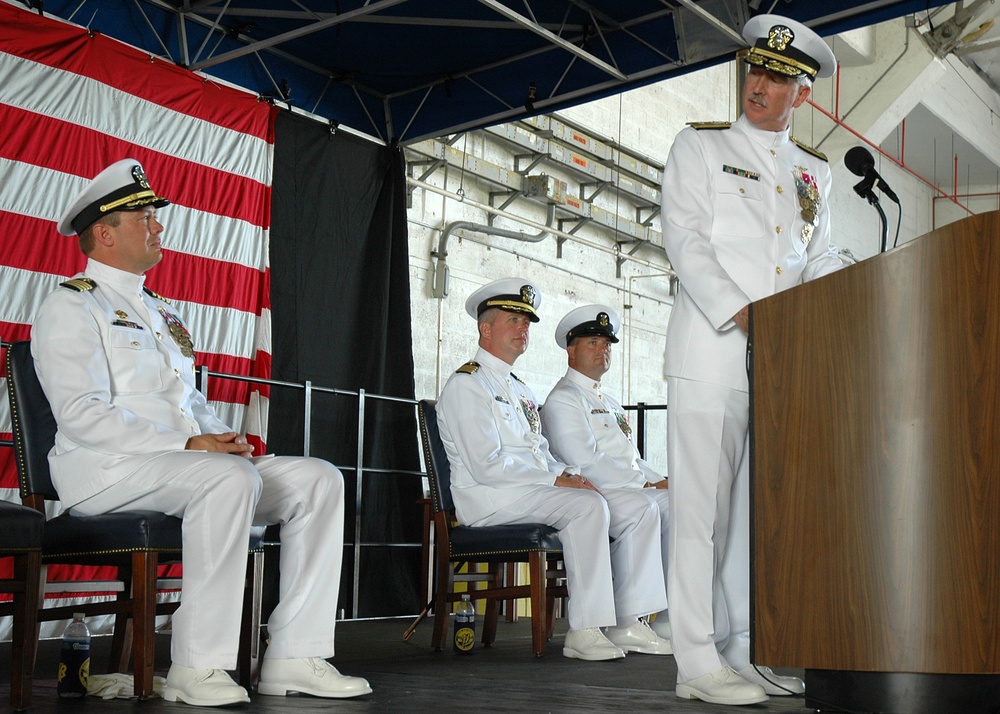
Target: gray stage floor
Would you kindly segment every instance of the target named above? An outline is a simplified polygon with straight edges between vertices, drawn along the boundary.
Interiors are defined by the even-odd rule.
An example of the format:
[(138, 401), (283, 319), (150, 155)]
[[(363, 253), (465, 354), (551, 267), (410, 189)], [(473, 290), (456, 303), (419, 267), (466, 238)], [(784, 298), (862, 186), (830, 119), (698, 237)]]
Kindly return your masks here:
[[(447, 651), (434, 653), (430, 646), (430, 621), (425, 619), (409, 642), (401, 638), (410, 620), (345, 622), (338, 625), (336, 664), (344, 673), (366, 677), (372, 684), (373, 694), (353, 700), (325, 700), (306, 697), (275, 698), (252, 695), (251, 705), (228, 709), (269, 714), (289, 714), (306, 711), (371, 712), (597, 712), (669, 712), (711, 714), (746, 712), (805, 712), (804, 699), (797, 697), (773, 697), (766, 704), (735, 708), (677, 699), (673, 693), (676, 671), (673, 657), (632, 655), (614, 662), (583, 662), (562, 657), (561, 650), (566, 621), (560, 621), (544, 658), (532, 656), (529, 622), (501, 623), (495, 645), (466, 657)], [(54, 677), (59, 655), (59, 641), (45, 641), (41, 647), (37, 663), (31, 711), (41, 714), (63, 714), (85, 707), (92, 714), (99, 710), (115, 714), (140, 710), (146, 714), (198, 710), (193, 707), (156, 700), (58, 700)], [(0, 644), (0, 702), (6, 710), (9, 700), (10, 643)], [(92, 672), (104, 672), (108, 637), (94, 638)], [(164, 674), (169, 664), (169, 637), (159, 636), (157, 646), (157, 675)], [(793, 670), (778, 670), (785, 673), (802, 674)]]

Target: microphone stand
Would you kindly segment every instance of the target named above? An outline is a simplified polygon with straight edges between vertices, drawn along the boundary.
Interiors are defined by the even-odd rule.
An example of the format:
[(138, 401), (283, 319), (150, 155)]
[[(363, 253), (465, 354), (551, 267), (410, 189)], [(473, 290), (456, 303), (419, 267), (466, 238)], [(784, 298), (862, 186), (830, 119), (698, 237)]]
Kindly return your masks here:
[(885, 253), (887, 245), (887, 219), (874, 188), (876, 182), (874, 178), (867, 177), (853, 187), (853, 190), (861, 197), (866, 199), (870, 205), (875, 207), (880, 217), (881, 233), (880, 253)]

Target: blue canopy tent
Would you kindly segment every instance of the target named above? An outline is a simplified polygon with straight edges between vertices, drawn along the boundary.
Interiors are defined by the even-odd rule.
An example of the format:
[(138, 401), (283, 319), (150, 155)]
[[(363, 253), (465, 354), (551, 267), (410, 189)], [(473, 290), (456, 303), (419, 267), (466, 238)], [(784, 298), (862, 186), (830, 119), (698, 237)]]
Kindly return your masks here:
[(22, 0), (26, 5), (101, 32), (192, 70), (200, 71), (317, 116), (335, 126), (343, 125), (388, 142), (408, 143), (545, 112), (616, 93), (729, 59), (742, 42), (739, 29), (752, 14), (772, 11), (792, 17), (827, 35), (947, 4), (942, 0), (537, 0), (232, 0), (49, 0)]

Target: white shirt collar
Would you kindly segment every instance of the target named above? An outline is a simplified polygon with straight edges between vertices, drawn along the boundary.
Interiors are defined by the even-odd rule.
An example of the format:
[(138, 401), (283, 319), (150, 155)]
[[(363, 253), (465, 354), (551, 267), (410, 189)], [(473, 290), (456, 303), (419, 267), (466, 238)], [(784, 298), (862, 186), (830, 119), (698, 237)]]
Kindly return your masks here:
[(118, 269), (93, 259), (88, 259), (84, 274), (88, 277), (93, 278), (98, 285), (108, 285), (122, 292), (140, 294), (143, 290), (146, 274), (139, 275)]
[(484, 349), (480, 347), (478, 350), (474, 359), (477, 363), (490, 369), (505, 377), (512, 373), (512, 366), (503, 360)]
[(768, 149), (777, 148), (786, 144), (789, 140), (789, 129), (777, 132), (758, 128), (749, 121), (744, 113), (737, 120), (736, 124), (756, 143)]
[(565, 376), (570, 381), (588, 390), (592, 390), (600, 394), (601, 392), (601, 384), (600, 380), (595, 380), (572, 368), (568, 368)]

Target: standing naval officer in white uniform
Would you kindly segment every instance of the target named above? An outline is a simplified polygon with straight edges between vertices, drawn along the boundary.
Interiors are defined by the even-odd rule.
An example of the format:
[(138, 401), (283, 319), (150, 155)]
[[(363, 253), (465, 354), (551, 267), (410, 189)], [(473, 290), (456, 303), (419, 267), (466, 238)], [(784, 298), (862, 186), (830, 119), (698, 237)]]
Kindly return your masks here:
[(542, 522), (560, 530), (569, 591), (568, 614), (569, 628), (564, 644), (563, 656), (588, 660), (604, 660), (625, 657), (624, 650), (611, 642), (599, 628), (608, 626), (612, 636), (645, 637), (637, 617), (662, 610), (666, 603), (662, 572), (656, 548), (659, 538), (659, 511), (654, 503), (640, 493), (618, 490), (604, 496), (575, 468), (554, 460), (542, 435), (537, 403), (531, 390), (510, 371), (515, 361), (528, 347), (530, 323), (539, 321), (536, 311), (542, 297), (535, 287), (521, 278), (508, 278), (492, 282), (470, 295), (465, 309), (477, 322), (480, 346), (474, 358), (451, 375), (438, 400), (438, 422), (452, 472), (452, 493), (459, 522), (471, 526)]
[[(573, 309), (559, 323), (555, 332), (555, 342), (567, 351), (568, 369), (546, 398), (543, 410), (542, 427), (554, 455), (567, 462), (578, 465), (580, 472), (604, 494), (610, 489), (650, 489), (643, 492), (657, 503), (660, 513), (661, 525), (659, 549), (664, 576), (667, 572), (669, 508), (668, 480), (642, 458), (632, 437), (632, 430), (621, 404), (603, 389), (601, 380), (611, 367), (612, 344), (620, 342), (617, 335), (621, 322), (618, 312), (612, 306), (596, 304)], [(670, 654), (670, 628), (667, 610), (657, 614), (651, 628), (657, 637), (650, 642), (632, 642), (609, 635), (610, 639), (626, 651), (654, 654)]]
[(667, 328), (664, 371), (668, 379), (668, 471), (671, 475), (669, 596), (673, 647), (678, 669), (677, 696), (724, 704), (749, 704), (765, 700), (767, 695), (804, 691), (801, 679), (778, 676), (766, 668), (755, 669), (749, 659), (749, 606), (748, 381), (746, 355), (749, 303), (837, 270), (843, 265), (829, 245), (831, 172), (824, 157), (789, 136), (791, 112), (807, 100), (814, 78), (833, 75), (836, 58), (820, 37), (800, 23), (775, 15), (759, 15), (746, 24), (742, 33), (750, 47), (737, 55), (750, 66), (742, 98), (743, 115), (733, 124), (696, 125), (682, 130), (675, 139), (663, 174), (662, 219), (665, 248), (681, 284)]
[(155, 212), (170, 201), (154, 194), (139, 162), (126, 158), (104, 169), (72, 202), (57, 226), (61, 235), (79, 235), (80, 248), (88, 258), (85, 270), (45, 298), (32, 327), (31, 347), (36, 369), (57, 423), (56, 442), (48, 457), (53, 480), (63, 506), (84, 515), (133, 510), (155, 510), (183, 519), (183, 569), (181, 602), (172, 619), (171, 662), (163, 698), (206, 707), (249, 702), (248, 694), (223, 671), (236, 668), (250, 525), (281, 524), (280, 600), (268, 622), (270, 640), (262, 665), (258, 693), (283, 696), (292, 691), (333, 698), (352, 697), (372, 692), (366, 680), (342, 675), (324, 659), (332, 656), (343, 547), (344, 507), (342, 474), (330, 464), (317, 458), (253, 457), (246, 438), (218, 419), (195, 383), (195, 354), (191, 337), (172, 304), (145, 286), (145, 272), (161, 261), (162, 226)]

